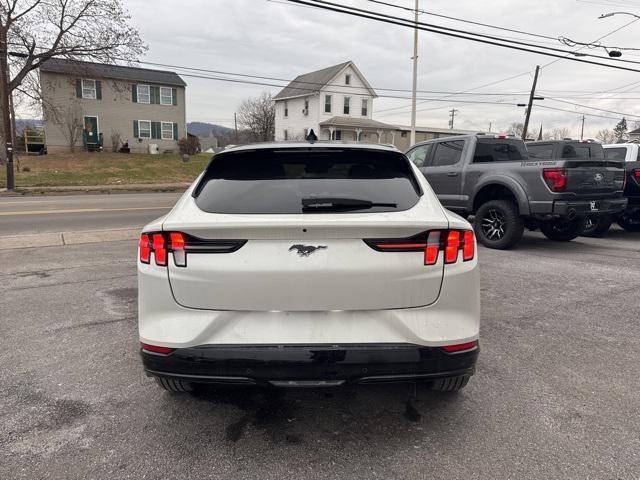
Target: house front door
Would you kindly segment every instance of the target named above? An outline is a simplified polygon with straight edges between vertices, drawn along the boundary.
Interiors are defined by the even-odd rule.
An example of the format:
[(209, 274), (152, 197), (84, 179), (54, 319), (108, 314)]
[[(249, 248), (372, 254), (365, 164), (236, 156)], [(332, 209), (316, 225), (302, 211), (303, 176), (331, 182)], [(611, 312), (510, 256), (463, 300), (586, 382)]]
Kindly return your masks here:
[(92, 116), (84, 116), (84, 127), (86, 138), (86, 144), (95, 144), (99, 143), (98, 124), (98, 117)]

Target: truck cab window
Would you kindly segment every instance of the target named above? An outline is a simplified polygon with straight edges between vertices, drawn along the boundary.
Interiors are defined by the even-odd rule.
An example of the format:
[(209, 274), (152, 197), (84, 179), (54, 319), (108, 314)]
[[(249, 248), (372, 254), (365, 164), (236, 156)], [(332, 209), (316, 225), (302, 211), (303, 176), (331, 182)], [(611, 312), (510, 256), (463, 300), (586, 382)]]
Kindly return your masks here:
[(465, 141), (459, 140), (457, 141), (447, 141), (436, 144), (434, 157), (433, 159), (432, 166), (439, 166), (454, 165), (460, 161)]

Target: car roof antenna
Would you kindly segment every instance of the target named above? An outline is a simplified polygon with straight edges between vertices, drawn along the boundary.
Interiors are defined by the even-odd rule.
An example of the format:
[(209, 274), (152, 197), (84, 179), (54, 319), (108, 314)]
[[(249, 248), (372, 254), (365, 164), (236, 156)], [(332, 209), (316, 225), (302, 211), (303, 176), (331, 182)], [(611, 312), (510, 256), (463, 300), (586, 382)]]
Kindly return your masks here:
[(306, 140), (311, 143), (315, 143), (318, 139), (317, 135), (315, 134), (313, 129), (311, 129), (306, 137)]

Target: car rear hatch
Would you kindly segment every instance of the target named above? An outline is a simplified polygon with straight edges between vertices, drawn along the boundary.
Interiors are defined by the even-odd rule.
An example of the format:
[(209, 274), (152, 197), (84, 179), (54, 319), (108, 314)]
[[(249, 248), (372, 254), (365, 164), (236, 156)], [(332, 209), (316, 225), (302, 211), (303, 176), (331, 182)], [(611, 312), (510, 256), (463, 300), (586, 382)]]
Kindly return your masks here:
[[(306, 149), (260, 149), (225, 153), (215, 158), (191, 197), (185, 198), (165, 221), (164, 231), (182, 231), (199, 250), (187, 250), (186, 267), (177, 266), (170, 258), (168, 265), (169, 279), (176, 302), (186, 307), (201, 309), (255, 311), (312, 311), (388, 309), (423, 306), (433, 303), (438, 297), (443, 275), (443, 260), (427, 267), (423, 251), (376, 251), (363, 240), (408, 238), (428, 230), (447, 229), (448, 223), (440, 205), (423, 194), (404, 154), (387, 150), (315, 147)], [(215, 244), (222, 246), (222, 250), (215, 251)]]

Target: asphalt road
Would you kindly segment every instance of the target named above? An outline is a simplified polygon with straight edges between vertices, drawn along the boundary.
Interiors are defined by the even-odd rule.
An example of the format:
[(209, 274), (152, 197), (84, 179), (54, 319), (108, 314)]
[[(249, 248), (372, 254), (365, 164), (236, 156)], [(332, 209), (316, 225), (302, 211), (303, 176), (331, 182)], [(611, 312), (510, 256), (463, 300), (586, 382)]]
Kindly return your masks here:
[(82, 195), (16, 197), (0, 197), (0, 236), (30, 234), (50, 232), (64, 232), (82, 230), (92, 230), (130, 228), (138, 228), (169, 211), (181, 194), (177, 193), (137, 193), (131, 194)]
[(438, 394), (410, 384), (377, 385), (331, 390), (290, 390), (277, 393), (256, 389), (218, 389), (192, 396), (165, 393), (143, 375), (137, 352), (135, 241), (0, 251), (0, 479), (240, 478), (245, 479), (445, 478), (634, 479), (640, 478), (640, 332), (638, 292), (640, 285), (640, 237), (615, 230), (607, 239), (554, 243), (530, 233), (516, 250), (505, 252), (481, 249), (483, 318), (479, 370), (466, 389), (456, 395)]

